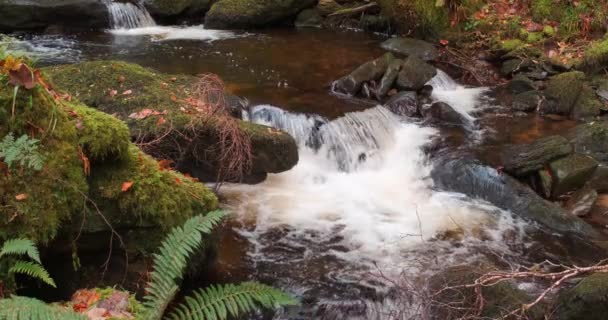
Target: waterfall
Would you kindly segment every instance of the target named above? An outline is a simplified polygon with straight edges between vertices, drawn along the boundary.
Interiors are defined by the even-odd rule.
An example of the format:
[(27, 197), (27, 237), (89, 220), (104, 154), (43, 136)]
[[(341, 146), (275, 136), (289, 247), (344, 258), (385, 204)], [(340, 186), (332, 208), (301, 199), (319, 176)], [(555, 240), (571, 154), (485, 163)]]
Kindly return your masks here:
[(142, 3), (137, 4), (126, 2), (115, 2), (111, 0), (106, 0), (105, 3), (108, 8), (110, 16), (112, 29), (130, 29), (154, 26), (156, 26), (156, 23)]

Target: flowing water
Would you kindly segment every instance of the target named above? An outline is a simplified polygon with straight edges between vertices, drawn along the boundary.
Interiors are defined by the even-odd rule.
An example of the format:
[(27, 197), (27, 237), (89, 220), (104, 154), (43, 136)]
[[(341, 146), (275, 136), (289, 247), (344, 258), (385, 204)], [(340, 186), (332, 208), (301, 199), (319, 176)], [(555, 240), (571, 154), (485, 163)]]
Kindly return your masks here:
[[(251, 121), (283, 129), (295, 137), (299, 146), (300, 160), (297, 166), (288, 172), (272, 175), (260, 185), (225, 185), (221, 195), (233, 215), (223, 230), (218, 261), (212, 271), (212, 281), (260, 280), (280, 287), (300, 297), (304, 306), (276, 315), (265, 315), (267, 319), (385, 319), (392, 309), (414, 310), (415, 298), (404, 305), (397, 297), (395, 283), (404, 280), (412, 282), (452, 265), (486, 259), (504, 265), (535, 262), (548, 256), (568, 256), (572, 250), (561, 248), (552, 252), (552, 237), (536, 237), (531, 225), (488, 203), (437, 190), (429, 176), (433, 163), (425, 149), (428, 145), (452, 135), (458, 136), (452, 147), (483, 150), (488, 143), (500, 144), (528, 140), (563, 128), (531, 116), (517, 119), (494, 117), (489, 120), (483, 116), (483, 109), (496, 110), (486, 88), (469, 88), (458, 84), (442, 71), (428, 83), (434, 87), (433, 99), (447, 102), (471, 121), (464, 134), (394, 115), (383, 107), (334, 95), (329, 90), (330, 83), (362, 63), (383, 54), (378, 45), (382, 38), (354, 32), (331, 32), (319, 30), (270, 30), (251, 33), (208, 30), (201, 26), (156, 26), (137, 5), (112, 3), (115, 30), (61, 35), (16, 35), (11, 48), (32, 52), (42, 65), (97, 59), (119, 59), (138, 63), (169, 73), (198, 74), (208, 72), (219, 74), (226, 82), (227, 89), (248, 98), (254, 106), (246, 116)], [(495, 150), (479, 152), (491, 159)], [(500, 124), (515, 122), (515, 126), (505, 127)]]
[(144, 8), (143, 3), (136, 4), (129, 2), (115, 2), (111, 0), (106, 0), (105, 2), (110, 14), (111, 22), (111, 27), (114, 29), (128, 29), (157, 26), (155, 22), (148, 11)]

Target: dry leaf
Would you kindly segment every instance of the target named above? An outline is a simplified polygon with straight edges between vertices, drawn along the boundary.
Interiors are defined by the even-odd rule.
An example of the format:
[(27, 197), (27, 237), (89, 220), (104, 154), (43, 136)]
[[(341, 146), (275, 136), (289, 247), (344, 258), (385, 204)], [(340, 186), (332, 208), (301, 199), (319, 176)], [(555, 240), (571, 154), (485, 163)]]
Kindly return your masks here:
[(126, 79), (125, 77), (121, 75), (122, 76), (119, 76), (117, 80), (118, 80), (119, 83), (121, 83), (125, 81)]
[(122, 95), (128, 95), (132, 94), (132, 90), (127, 90), (123, 92)]
[(156, 125), (159, 126), (165, 123), (167, 121), (164, 119), (165, 118), (161, 116), (157, 121)]
[(162, 159), (164, 160), (159, 160), (158, 163), (160, 171), (171, 170), (171, 166), (173, 163), (173, 161), (172, 160)]
[(175, 180), (177, 184), (182, 184), (182, 180), (177, 177), (176, 176)]
[(112, 97), (116, 96), (118, 92), (116, 91), (118, 90), (111, 90), (109, 93), (110, 97)]
[(130, 181), (126, 182), (125, 181), (122, 185), (121, 190), (122, 192), (126, 192), (133, 186), (134, 182)]
[(27, 199), (28, 197), (29, 196), (25, 193), (21, 193), (23, 194), (19, 194), (15, 196), (15, 199), (18, 201), (22, 201)]

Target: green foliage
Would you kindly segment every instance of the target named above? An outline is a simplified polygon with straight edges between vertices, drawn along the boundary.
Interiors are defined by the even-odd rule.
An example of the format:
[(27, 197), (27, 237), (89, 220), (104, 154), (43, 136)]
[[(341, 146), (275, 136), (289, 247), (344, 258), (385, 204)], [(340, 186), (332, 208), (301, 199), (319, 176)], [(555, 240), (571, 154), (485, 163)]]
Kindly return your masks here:
[(554, 5), (555, 5), (553, 0), (533, 0), (531, 6), (532, 16), (533, 14), (534, 19), (541, 22), (545, 19), (549, 18), (552, 12), (552, 9)]
[(249, 282), (238, 285), (229, 284), (224, 286), (217, 285), (196, 291), (193, 295), (185, 298), (185, 302), (176, 307), (172, 313), (168, 316), (168, 319), (181, 320), (227, 320), (229, 315), (235, 318), (242, 314), (248, 313), (255, 310), (260, 306), (271, 309), (281, 306), (292, 305), (296, 305), (298, 302), (288, 295), (274, 288), (261, 284), (252, 282)]
[[(55, 283), (48, 273), (41, 264), (41, 262), (38, 250), (34, 242), (28, 239), (22, 238), (6, 240), (5, 242), (0, 250), (0, 261), (9, 266), (7, 273), (7, 276), (11, 277), (15, 274), (22, 274), (41, 281), (53, 287), (56, 287)], [(19, 260), (18, 257), (25, 255), (35, 262)], [(14, 279), (8, 279), (13, 283), (14, 283)]]
[(36, 299), (25, 297), (13, 296), (10, 298), (0, 300), (0, 320), (88, 320), (84, 315), (77, 314), (71, 311), (57, 306), (49, 305)]
[[(147, 289), (148, 294), (144, 298), (145, 318), (151, 320), (158, 320), (165, 316), (167, 307), (172, 301), (177, 293), (190, 257), (203, 243), (203, 235), (211, 232), (214, 226), (220, 222), (224, 215), (222, 211), (213, 211), (204, 216), (197, 216), (190, 219), (181, 227), (174, 228), (163, 242), (159, 253), (154, 256), (154, 267)], [(243, 313), (256, 310), (258, 306), (269, 308), (274, 308), (280, 306), (297, 304), (295, 300), (284, 293), (270, 287), (256, 283), (250, 282), (238, 285), (212, 286), (206, 289), (197, 291), (191, 296), (186, 297), (184, 302), (169, 315), (168, 319), (190, 320), (203, 319), (208, 320), (227, 319), (228, 315), (236, 317)]]
[(18, 163), (22, 167), (32, 169), (38, 171), (42, 169), (44, 160), (38, 149), (39, 140), (30, 138), (29, 136), (24, 134), (17, 139), (13, 136), (13, 133), (9, 133), (0, 143), (0, 158), (3, 158), (3, 162), (6, 163), (9, 168), (13, 167), (14, 163)]
[(56, 287), (55, 283), (43, 266), (37, 263), (26, 261), (21, 261), (19, 260), (14, 262), (13, 266), (9, 270), (9, 274), (22, 274), (41, 281), (52, 287)]
[(41, 261), (37, 247), (34, 242), (29, 239), (23, 238), (18, 238), (16, 239), (12, 239), (5, 241), (0, 251), (0, 259), (4, 256), (13, 255), (25, 255), (36, 262), (41, 263)]

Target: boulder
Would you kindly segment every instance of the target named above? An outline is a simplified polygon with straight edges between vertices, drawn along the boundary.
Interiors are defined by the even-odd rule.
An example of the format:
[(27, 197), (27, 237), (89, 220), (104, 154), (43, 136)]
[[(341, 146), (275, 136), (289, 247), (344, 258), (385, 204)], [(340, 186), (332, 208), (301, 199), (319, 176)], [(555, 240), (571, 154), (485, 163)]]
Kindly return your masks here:
[(601, 193), (608, 193), (608, 167), (604, 164), (600, 164), (587, 184), (586, 187), (594, 189)]
[(364, 83), (371, 81), (378, 80), (383, 76), (394, 59), (394, 57), (391, 53), (387, 53), (382, 56), (374, 60), (368, 62), (360, 66), (348, 75), (341, 78), (333, 83), (333, 87), (334, 91), (350, 95), (356, 95), (361, 89)]
[(597, 161), (590, 157), (578, 154), (574, 154), (567, 157), (551, 162), (549, 166), (553, 180), (552, 196), (557, 197), (568, 192), (576, 190), (582, 187), (592, 176), (599, 164)]
[(586, 81), (585, 73), (574, 71), (560, 74), (551, 78), (544, 93), (547, 100), (541, 104), (539, 111), (543, 114), (555, 114), (568, 115), (572, 118), (577, 120), (598, 116), (603, 105), (591, 87)]
[(255, 28), (271, 26), (284, 21), (292, 19), (302, 10), (313, 6), (318, 2), (315, 0), (268, 0), (264, 1), (252, 0), (220, 0), (215, 2), (205, 16), (205, 26), (208, 28), (222, 29)]
[(557, 309), (553, 314), (557, 320), (605, 320), (608, 313), (608, 278), (608, 273), (596, 273), (585, 278), (571, 289), (565, 290), (559, 294)]
[(416, 91), (420, 89), (437, 74), (436, 68), (426, 63), (416, 56), (409, 56), (403, 63), (396, 82), (396, 86), (401, 90), (412, 90)]
[(511, 145), (504, 148), (500, 154), (501, 162), (505, 171), (517, 176), (523, 176), (542, 169), (545, 165), (551, 161), (571, 154), (573, 150), (567, 139), (560, 136), (551, 136), (539, 139), (530, 144)]
[(406, 56), (414, 56), (425, 61), (429, 61), (434, 60), (439, 56), (438, 51), (433, 44), (429, 43), (425, 41), (411, 38), (402, 38), (398, 37), (396, 38), (392, 38), (385, 41), (381, 44), (382, 48), (389, 51)]
[(588, 155), (600, 161), (608, 161), (608, 121), (595, 121), (597, 122), (588, 123), (579, 125), (569, 130), (565, 135), (565, 136), (574, 147), (575, 152)]
[(534, 82), (527, 77), (523, 75), (516, 75), (506, 86), (509, 92), (513, 93), (514, 94), (518, 94), (530, 91), (532, 91), (536, 90), (536, 88)]
[(387, 94), (393, 86), (403, 65), (403, 60), (399, 59), (394, 59), (389, 65), (385, 73), (380, 81), (379, 85), (376, 91), (376, 96), (378, 100), (382, 100), (383, 97), (387, 95)]
[(318, 9), (306, 9), (298, 14), (294, 22), (294, 26), (298, 28), (318, 28), (322, 27), (323, 19)]
[(199, 13), (203, 13), (208, 10), (211, 4), (211, 0), (145, 0), (144, 2), (145, 6), (151, 14), (158, 16), (176, 16), (186, 12), (190, 14)]
[(421, 114), (425, 119), (435, 123), (445, 124), (452, 125), (465, 125), (469, 122), (462, 114), (458, 112), (452, 107), (446, 103), (442, 102), (436, 102), (429, 105), (423, 106), (421, 109)]
[(510, 76), (518, 72), (523, 71), (527, 71), (533, 66), (532, 62), (527, 59), (521, 60), (523, 59), (510, 59), (503, 62), (501, 67), (500, 72), (503, 76)]
[(584, 237), (592, 237), (597, 236), (597, 232), (589, 225), (579, 218), (569, 214), (562, 208), (554, 203), (545, 200), (528, 187), (508, 175), (500, 173), (495, 169), (484, 165), (466, 155), (457, 154), (443, 156), (435, 160), (431, 173), (432, 178), (437, 188), (444, 190), (462, 193), (472, 198), (483, 199), (502, 209), (507, 210), (524, 219), (534, 221), (555, 231), (564, 232), (572, 232)]
[(81, 29), (100, 29), (109, 27), (109, 15), (107, 7), (100, 0), (62, 0), (44, 1), (22, 0), (0, 0), (0, 31), (14, 31), (24, 29), (42, 29), (50, 25), (60, 25), (72, 28)]
[(518, 94), (513, 97), (512, 106), (511, 108), (516, 111), (531, 112), (536, 110), (539, 106), (543, 99), (543, 98), (537, 91), (528, 91)]
[(571, 214), (581, 217), (589, 214), (598, 198), (598, 194), (596, 190), (588, 188), (583, 188), (574, 193), (570, 199), (566, 202), (565, 207)]
[(419, 115), (418, 100), (416, 92), (410, 91), (405, 91), (397, 93), (393, 96), (385, 103), (385, 107), (390, 110), (395, 114), (403, 116), (414, 117)]

